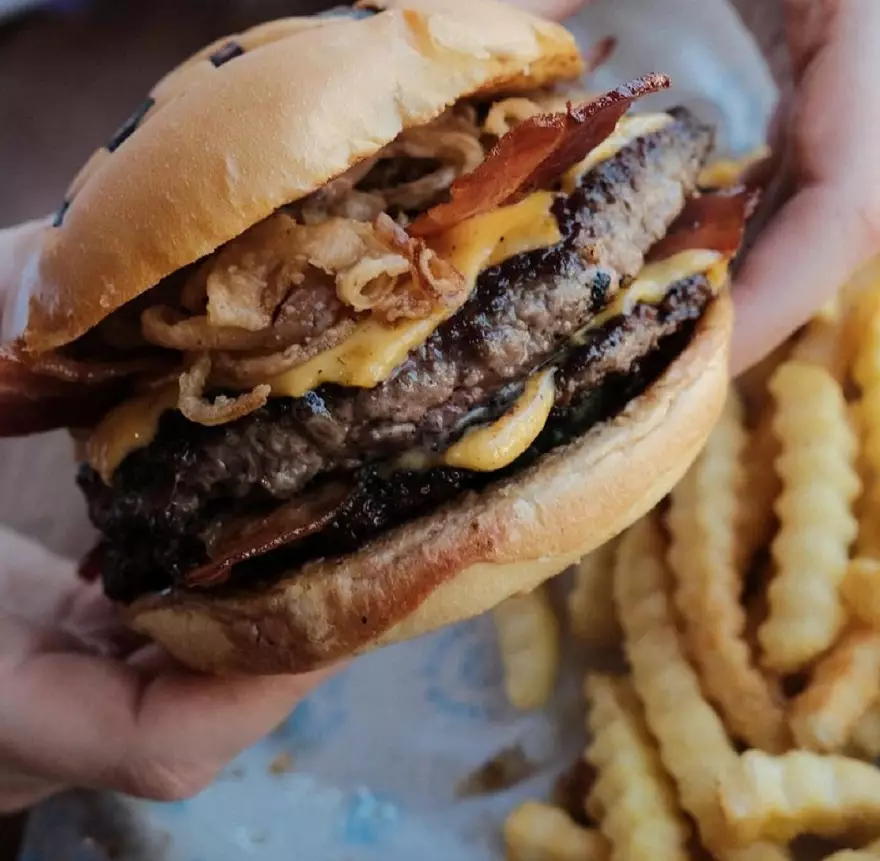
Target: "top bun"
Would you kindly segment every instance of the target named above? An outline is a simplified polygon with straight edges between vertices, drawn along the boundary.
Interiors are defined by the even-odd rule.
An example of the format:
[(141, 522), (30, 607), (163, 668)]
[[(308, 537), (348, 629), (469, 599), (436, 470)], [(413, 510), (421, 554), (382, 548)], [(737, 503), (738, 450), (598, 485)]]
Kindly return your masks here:
[(394, 140), (403, 129), (427, 123), (462, 97), (539, 87), (580, 74), (581, 60), (575, 41), (565, 29), (493, 0), (385, 0), (368, 8), (348, 10), (335, 17), (281, 19), (213, 44), (167, 75), (106, 146), (94, 154), (74, 182), (38, 254), (22, 269), (14, 315), (3, 321), (27, 352), (42, 352), (66, 344), (175, 271), (202, 258), (282, 206), (303, 197)]

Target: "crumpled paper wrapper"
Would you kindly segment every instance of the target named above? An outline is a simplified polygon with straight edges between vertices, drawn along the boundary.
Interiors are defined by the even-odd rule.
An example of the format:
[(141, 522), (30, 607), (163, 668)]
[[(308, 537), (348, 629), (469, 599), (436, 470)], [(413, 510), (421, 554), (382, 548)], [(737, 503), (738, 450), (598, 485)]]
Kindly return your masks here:
[[(566, 665), (552, 702), (542, 711), (521, 716), (506, 703), (501, 685), (501, 667), (490, 618), (482, 618), (364, 657), (305, 701), (279, 730), (232, 763), (214, 785), (194, 800), (169, 804), (134, 801), (107, 794), (79, 792), (54, 799), (34, 811), (22, 855), (25, 861), (218, 861), (255, 857), (268, 861), (358, 861), (375, 858), (384, 861), (492, 861), (503, 857), (499, 828), (508, 809), (528, 797), (548, 797), (558, 776), (579, 754), (585, 742), (580, 679), (593, 660), (572, 643), (566, 649)], [(685, 103), (719, 124), (722, 149), (745, 153), (760, 143), (777, 94), (757, 48), (725, 0), (595, 0), (569, 23), (585, 46), (608, 34), (620, 40), (612, 62), (593, 78), (592, 89), (615, 86), (626, 78), (658, 70), (672, 75), (674, 91), (653, 98), (664, 105)], [(0, 503), (0, 520), (48, 543), (56, 552), (78, 554), (90, 541), (81, 503), (72, 484), (69, 447), (62, 436), (0, 444), (0, 485), (7, 489)], [(474, 791), (472, 775), (502, 751), (517, 750), (522, 772), (512, 786), (490, 793)]]

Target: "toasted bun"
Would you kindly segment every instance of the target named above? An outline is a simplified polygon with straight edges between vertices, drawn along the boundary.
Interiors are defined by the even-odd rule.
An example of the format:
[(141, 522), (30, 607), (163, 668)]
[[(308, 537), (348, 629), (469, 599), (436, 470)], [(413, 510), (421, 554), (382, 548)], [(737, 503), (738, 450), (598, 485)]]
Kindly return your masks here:
[(731, 302), (726, 295), (712, 303), (691, 342), (658, 382), (613, 420), (599, 425), (581, 438), (546, 455), (518, 475), (388, 533), (356, 553), (334, 560), (311, 563), (270, 587), (220, 598), (189, 593), (142, 598), (132, 606), (130, 620), (134, 628), (155, 638), (186, 665), (218, 674), (300, 672), (393, 642), (408, 639), (456, 621), (478, 615), (513, 594), (530, 590), (626, 528), (668, 493), (697, 455), (722, 409), (727, 380), (727, 356), (732, 320)]
[(404, 128), (428, 122), (462, 97), (540, 86), (579, 74), (582, 64), (574, 39), (565, 29), (493, 0), (383, 0), (381, 15), (279, 20), (218, 43), (185, 63), (156, 86), (143, 106), (103, 149), (94, 154), (75, 181), (34, 265), (23, 269), (16, 315), (7, 325), (26, 351), (42, 352), (74, 340), (120, 306), (157, 284), (161, 279), (208, 254), (282, 206), (303, 197), (393, 140)]

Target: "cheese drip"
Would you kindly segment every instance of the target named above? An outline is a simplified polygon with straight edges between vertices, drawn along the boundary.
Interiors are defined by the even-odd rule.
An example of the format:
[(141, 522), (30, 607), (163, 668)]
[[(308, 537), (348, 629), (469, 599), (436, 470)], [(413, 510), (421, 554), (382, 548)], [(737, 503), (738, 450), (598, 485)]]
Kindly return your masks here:
[[(326, 382), (345, 386), (371, 388), (383, 381), (404, 361), (409, 352), (422, 344), (444, 320), (453, 315), (458, 308), (450, 308), (426, 318), (389, 326), (370, 320), (361, 323), (343, 343), (268, 381), (274, 397), (298, 397)], [(438, 237), (432, 244), (435, 251), (454, 265), (466, 279), (472, 292), (480, 272), (515, 255), (556, 244), (561, 238), (556, 220), (551, 211), (554, 194), (539, 191), (518, 203), (466, 220)], [(130, 452), (148, 445), (155, 436), (162, 413), (177, 406), (178, 388), (177, 383), (129, 401), (111, 411), (93, 431), (86, 445), (87, 460), (107, 483), (117, 467)]]
[(597, 328), (614, 317), (631, 313), (637, 303), (657, 304), (661, 302), (673, 284), (696, 275), (707, 274), (711, 285), (715, 291), (723, 284), (726, 273), (726, 260), (720, 252), (704, 249), (696, 249), (677, 253), (666, 259), (647, 264), (627, 287), (620, 290), (603, 310), (592, 320), (589, 328)]
[(147, 446), (155, 437), (162, 414), (176, 407), (179, 394), (177, 383), (172, 383), (126, 401), (109, 412), (92, 432), (85, 444), (86, 460), (108, 485), (116, 468), (130, 452)]
[[(528, 381), (525, 390), (510, 411), (493, 424), (469, 431), (461, 440), (447, 450), (441, 459), (444, 465), (477, 471), (493, 471), (508, 465), (524, 453), (542, 430), (550, 414), (555, 398), (552, 369), (532, 376)], [(677, 282), (699, 274), (706, 274), (713, 291), (718, 291), (726, 279), (727, 261), (719, 252), (703, 249), (679, 252), (667, 259), (647, 265), (630, 285), (619, 293), (597, 317), (574, 338), (575, 343), (582, 342), (585, 334), (615, 317), (631, 313), (637, 303), (659, 304)]]
[(518, 458), (537, 437), (545, 425), (555, 400), (554, 374), (556, 369), (550, 368), (530, 376), (522, 394), (507, 413), (490, 425), (470, 430), (457, 442), (445, 451), (442, 461), (446, 466), (485, 472), (498, 470), (508, 465)]
[(673, 120), (669, 114), (640, 114), (622, 117), (618, 122), (613, 132), (581, 161), (564, 173), (562, 185), (564, 192), (571, 194), (578, 186), (583, 176), (600, 164), (616, 155), (623, 148), (639, 138), (659, 130), (669, 124)]
[(430, 244), (438, 256), (451, 262), (465, 278), (470, 287), (459, 306), (439, 311), (426, 318), (388, 326), (374, 320), (363, 321), (343, 343), (270, 380), (273, 396), (298, 397), (323, 384), (334, 383), (349, 387), (373, 388), (386, 379), (406, 358), (409, 353), (427, 340), (437, 327), (456, 312), (473, 290), (479, 275), (483, 270), (518, 254), (555, 245), (561, 238), (557, 222), (550, 210), (555, 196), (547, 192), (537, 192), (518, 203), (471, 218), (447, 231)]

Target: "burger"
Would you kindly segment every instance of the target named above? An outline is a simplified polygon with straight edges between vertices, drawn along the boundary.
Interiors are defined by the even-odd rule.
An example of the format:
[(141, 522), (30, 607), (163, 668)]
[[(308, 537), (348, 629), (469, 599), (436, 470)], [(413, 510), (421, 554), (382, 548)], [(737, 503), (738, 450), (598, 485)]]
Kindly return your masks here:
[(101, 542), (83, 563), (132, 624), (194, 669), (223, 674), (303, 671), (481, 613), (514, 593), (530, 590), (625, 528), (666, 494), (695, 458), (725, 398), (731, 307), (724, 288), (750, 206), (746, 191), (700, 187), (699, 175), (713, 147), (713, 130), (684, 108), (645, 114), (633, 106), (669, 84), (661, 74), (640, 78), (602, 95), (578, 92), (578, 79), (612, 47), (606, 40), (584, 58), (567, 30), (491, 0), (384, 0), (325, 16), (275, 21), (211, 45), (165, 77), (76, 177), (55, 216), (19, 238), (0, 380), (0, 418), (5, 435), (70, 427), (81, 463), (78, 479)]

